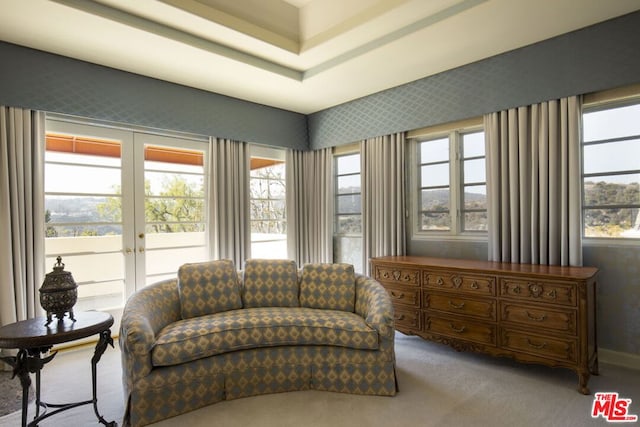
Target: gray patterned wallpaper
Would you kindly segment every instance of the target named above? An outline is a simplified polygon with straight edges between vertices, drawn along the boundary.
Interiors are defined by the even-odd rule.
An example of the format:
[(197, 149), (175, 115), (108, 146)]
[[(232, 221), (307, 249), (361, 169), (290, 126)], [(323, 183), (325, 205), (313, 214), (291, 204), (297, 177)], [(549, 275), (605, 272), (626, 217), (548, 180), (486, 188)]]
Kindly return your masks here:
[(473, 117), (508, 108), (640, 82), (640, 11), (619, 18), (429, 77), (318, 112), (309, 116), (310, 147), (315, 149), (354, 142), (367, 138)]
[(597, 296), (597, 309), (598, 343), (600, 347), (640, 356), (640, 244), (633, 246), (587, 246), (583, 248), (584, 265), (594, 266), (599, 268)]
[(304, 115), (162, 81), (7, 43), (0, 41), (0, 104), (41, 110), (136, 125), (233, 139), (270, 145), (301, 149), (308, 149), (307, 123)]

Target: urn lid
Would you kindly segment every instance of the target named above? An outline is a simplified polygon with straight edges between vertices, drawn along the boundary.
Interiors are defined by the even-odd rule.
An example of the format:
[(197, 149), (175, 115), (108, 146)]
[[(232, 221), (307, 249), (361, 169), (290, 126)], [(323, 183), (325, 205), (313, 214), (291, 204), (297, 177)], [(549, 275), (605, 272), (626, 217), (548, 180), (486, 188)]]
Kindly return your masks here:
[(61, 262), (62, 258), (58, 255), (57, 262), (53, 267), (53, 272), (46, 274), (43, 284), (39, 290), (39, 291), (44, 293), (53, 292), (58, 292), (76, 289), (77, 286), (70, 271), (64, 271), (65, 264)]

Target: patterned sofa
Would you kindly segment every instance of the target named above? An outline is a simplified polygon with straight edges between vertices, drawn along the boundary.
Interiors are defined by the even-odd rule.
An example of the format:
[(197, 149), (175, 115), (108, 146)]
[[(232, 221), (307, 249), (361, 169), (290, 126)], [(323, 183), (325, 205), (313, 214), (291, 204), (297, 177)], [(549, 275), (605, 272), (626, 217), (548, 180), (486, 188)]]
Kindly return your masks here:
[(261, 394), (311, 389), (348, 393), (393, 396), (396, 392), (393, 307), (385, 290), (376, 280), (354, 273), (353, 266), (345, 264), (309, 264), (300, 271), (292, 260), (247, 260), (244, 272), (237, 272), (231, 260), (182, 265), (176, 279), (162, 281), (141, 289), (129, 298), (124, 309), (119, 338), (122, 357), (124, 395), (126, 407), (123, 425), (141, 426), (174, 416), (220, 401)]

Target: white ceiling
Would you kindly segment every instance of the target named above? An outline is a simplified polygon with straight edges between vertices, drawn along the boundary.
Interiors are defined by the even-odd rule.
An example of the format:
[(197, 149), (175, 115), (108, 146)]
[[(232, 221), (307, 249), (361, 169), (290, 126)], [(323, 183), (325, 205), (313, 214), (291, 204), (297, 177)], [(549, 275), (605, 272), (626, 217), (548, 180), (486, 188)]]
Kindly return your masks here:
[(307, 114), (587, 26), (640, 9), (639, 0), (267, 0), (2, 0), (0, 18), (0, 40), (255, 102)]

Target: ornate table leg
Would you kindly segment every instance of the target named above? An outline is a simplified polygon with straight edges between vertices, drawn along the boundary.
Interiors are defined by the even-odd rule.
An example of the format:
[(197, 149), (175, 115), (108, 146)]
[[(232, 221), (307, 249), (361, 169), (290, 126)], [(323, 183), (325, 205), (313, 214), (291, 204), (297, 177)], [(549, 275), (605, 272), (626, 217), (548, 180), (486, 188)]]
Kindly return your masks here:
[(22, 421), (21, 426), (27, 427), (27, 421), (29, 394), (29, 389), (31, 385), (30, 373), (36, 373), (36, 419), (39, 415), (40, 401), (40, 372), (43, 366), (54, 358), (56, 352), (43, 359), (39, 354), (48, 352), (51, 347), (43, 347), (45, 348), (25, 349), (19, 349), (17, 356), (2, 357), (1, 359), (13, 367), (13, 373), (12, 378), (19, 377), (22, 387), (23, 396), (22, 397)]
[(100, 413), (99, 413), (97, 405), (97, 364), (108, 346), (114, 347), (114, 345), (110, 330), (107, 330), (100, 333), (100, 337), (95, 349), (91, 362), (92, 368), (92, 383), (93, 403), (94, 411), (100, 423), (109, 427), (117, 427), (117, 423), (114, 421), (108, 423)]

